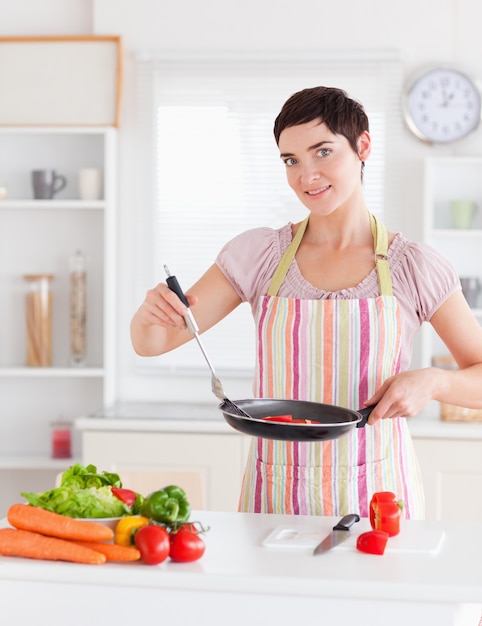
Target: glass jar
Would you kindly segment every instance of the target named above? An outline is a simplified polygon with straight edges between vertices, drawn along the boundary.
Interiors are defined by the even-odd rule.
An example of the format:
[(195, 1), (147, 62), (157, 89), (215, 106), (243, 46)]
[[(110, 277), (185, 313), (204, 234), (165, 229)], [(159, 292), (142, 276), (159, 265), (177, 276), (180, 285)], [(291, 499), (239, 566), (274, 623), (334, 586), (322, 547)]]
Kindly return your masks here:
[(72, 454), (71, 447), (71, 437), (72, 425), (68, 422), (60, 418), (58, 421), (51, 423), (52, 444), (51, 453), (52, 458), (71, 458)]
[(80, 251), (78, 251), (70, 257), (70, 333), (71, 361), (73, 366), (80, 366), (85, 364), (86, 350), (86, 323), (87, 319), (86, 310), (87, 301), (86, 290), (86, 278), (85, 255)]
[(26, 325), (27, 347), (27, 366), (52, 366), (52, 301), (51, 282), (54, 276), (50, 274), (29, 274), (23, 276), (28, 284), (28, 290), (26, 296)]

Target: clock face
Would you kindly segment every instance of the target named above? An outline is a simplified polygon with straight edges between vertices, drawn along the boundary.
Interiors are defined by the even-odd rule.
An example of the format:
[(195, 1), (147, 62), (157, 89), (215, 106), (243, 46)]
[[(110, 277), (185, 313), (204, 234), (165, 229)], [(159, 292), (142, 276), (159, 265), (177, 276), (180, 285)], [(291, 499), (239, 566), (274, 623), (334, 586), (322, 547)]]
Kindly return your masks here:
[(474, 81), (464, 74), (456, 70), (440, 68), (426, 72), (414, 82), (408, 91), (405, 104), (405, 111), (407, 124), (417, 137), (429, 143), (448, 143), (463, 138), (478, 127), (481, 117), (481, 93)]

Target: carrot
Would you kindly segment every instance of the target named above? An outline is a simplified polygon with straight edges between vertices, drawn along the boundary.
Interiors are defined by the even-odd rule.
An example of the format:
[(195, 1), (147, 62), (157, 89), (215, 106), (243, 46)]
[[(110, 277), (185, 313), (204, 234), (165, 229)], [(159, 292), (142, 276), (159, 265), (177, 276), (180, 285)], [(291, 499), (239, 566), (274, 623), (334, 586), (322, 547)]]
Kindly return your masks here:
[(111, 543), (107, 543), (84, 541), (74, 541), (77, 545), (85, 547), (101, 553), (105, 555), (107, 561), (114, 561), (123, 562), (140, 560), (141, 556), (140, 551), (133, 546), (124, 546)]
[(73, 542), (53, 537), (43, 535), (35, 532), (10, 528), (2, 528), (0, 531), (0, 554), (7, 556), (21, 557), (42, 560), (65, 561), (88, 564), (101, 564), (105, 563), (106, 559), (105, 555), (83, 546), (78, 545)]
[(8, 522), (17, 529), (27, 530), (54, 537), (71, 540), (92, 541), (105, 541), (112, 540), (115, 532), (110, 528), (100, 523), (83, 521), (49, 511), (40, 507), (20, 503), (11, 505), (7, 513)]

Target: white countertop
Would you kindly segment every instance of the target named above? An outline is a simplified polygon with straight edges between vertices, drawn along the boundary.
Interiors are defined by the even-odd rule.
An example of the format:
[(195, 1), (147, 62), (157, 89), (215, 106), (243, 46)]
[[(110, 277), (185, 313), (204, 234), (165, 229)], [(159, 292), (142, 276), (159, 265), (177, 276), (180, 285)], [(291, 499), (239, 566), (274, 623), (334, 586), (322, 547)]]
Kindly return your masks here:
[(139, 402), (119, 403), (113, 406), (102, 409), (91, 415), (80, 417), (75, 420), (75, 427), (79, 430), (157, 432), (174, 432), (239, 434), (227, 424), (215, 401), (208, 404), (180, 403), (149, 403)]
[[(264, 547), (263, 542), (276, 527), (281, 527), (308, 534), (314, 541), (328, 533), (338, 518), (196, 511), (191, 518), (211, 527), (205, 536), (206, 552), (200, 561), (183, 564), (167, 561), (157, 566), (148, 566), (141, 563), (94, 566), (36, 561), (9, 557), (0, 557), (0, 593), (7, 587), (14, 590), (30, 583), (62, 585), (61, 594), (68, 593), (70, 586), (80, 598), (88, 598), (82, 586), (101, 597), (111, 588), (153, 590), (167, 594), (208, 592), (232, 594), (285, 597), (347, 604), (360, 602), (362, 607), (381, 601), (398, 603), (402, 608), (422, 605), (436, 611), (462, 605), (479, 608), (482, 602), (482, 536), (480, 524), (463, 521), (455, 523), (404, 521), (400, 535), (390, 539), (384, 556), (362, 554), (355, 549), (356, 536), (369, 529), (368, 519), (363, 519), (352, 527), (349, 539), (326, 554), (314, 556), (310, 548)], [(218, 618), (209, 623), (229, 623)]]
[[(119, 404), (99, 411), (89, 416), (80, 417), (75, 420), (75, 427), (80, 430), (156, 432), (174, 432), (240, 434), (229, 426), (225, 421), (215, 402), (207, 404), (175, 403), (152, 403), (131, 402)], [(482, 440), (482, 423), (472, 422), (444, 422), (438, 417), (438, 413), (433, 410), (408, 420), (410, 430), (414, 438), (421, 438)]]

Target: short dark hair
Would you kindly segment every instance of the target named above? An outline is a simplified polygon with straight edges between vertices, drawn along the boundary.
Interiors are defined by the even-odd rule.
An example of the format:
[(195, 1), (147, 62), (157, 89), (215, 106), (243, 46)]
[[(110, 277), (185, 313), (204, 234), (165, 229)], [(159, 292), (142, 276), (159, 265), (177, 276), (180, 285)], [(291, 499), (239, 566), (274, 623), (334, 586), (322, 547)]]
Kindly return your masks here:
[(354, 152), (358, 155), (357, 140), (364, 131), (369, 131), (369, 121), (362, 105), (358, 102), (350, 98), (344, 90), (337, 88), (322, 86), (305, 89), (294, 94), (286, 101), (275, 121), (273, 130), (276, 142), (278, 145), (281, 132), (286, 128), (310, 122), (317, 119), (324, 123), (332, 133), (345, 136)]

